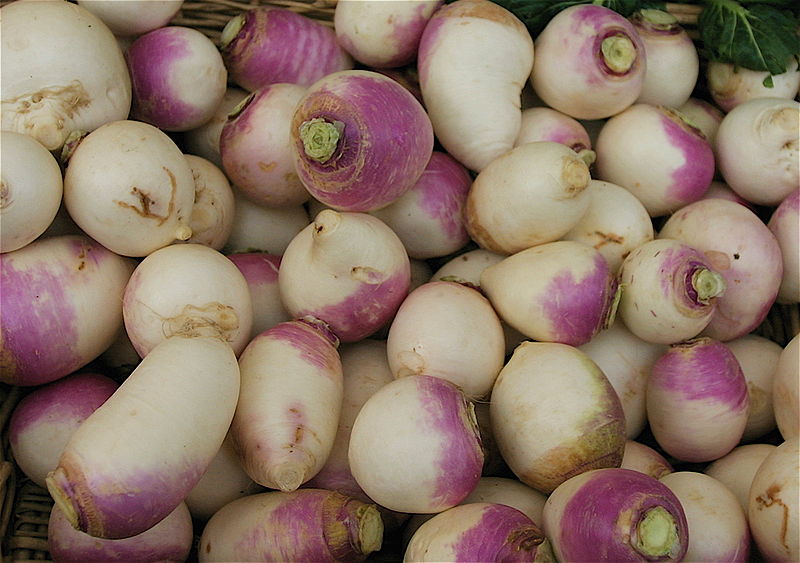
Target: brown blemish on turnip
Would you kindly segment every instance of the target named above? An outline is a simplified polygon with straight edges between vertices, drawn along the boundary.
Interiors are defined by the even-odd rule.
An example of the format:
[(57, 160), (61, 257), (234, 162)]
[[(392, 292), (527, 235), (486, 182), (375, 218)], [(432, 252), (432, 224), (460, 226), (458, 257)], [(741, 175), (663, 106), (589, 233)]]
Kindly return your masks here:
[(599, 242), (594, 245), (594, 249), (599, 249), (607, 244), (613, 243), (614, 244), (624, 244), (624, 237), (611, 233), (606, 233), (596, 230), (593, 234), (601, 239)]
[(233, 307), (217, 302), (212, 302), (199, 306), (188, 304), (175, 316), (162, 319), (162, 330), (165, 337), (178, 335), (191, 337), (206, 336), (218, 337), (228, 342), (233, 341), (233, 334), (239, 327), (239, 319)]
[(162, 167), (169, 179), (171, 188), (170, 197), (165, 215), (159, 215), (151, 210), (152, 206), (157, 203), (147, 192), (134, 185), (131, 189), (131, 194), (138, 199), (139, 207), (134, 204), (120, 201), (114, 201), (122, 208), (130, 209), (143, 218), (152, 219), (156, 219), (159, 226), (165, 223), (173, 213), (175, 205), (175, 199), (177, 188), (177, 181), (173, 172), (166, 167)]
[(790, 510), (788, 505), (786, 505), (778, 495), (781, 491), (781, 486), (778, 484), (774, 484), (767, 488), (765, 495), (760, 495), (755, 499), (758, 511), (766, 508), (770, 508), (774, 505), (779, 506), (783, 512), (780, 537), (782, 546), (787, 550), (789, 549), (787, 542), (788, 523)]

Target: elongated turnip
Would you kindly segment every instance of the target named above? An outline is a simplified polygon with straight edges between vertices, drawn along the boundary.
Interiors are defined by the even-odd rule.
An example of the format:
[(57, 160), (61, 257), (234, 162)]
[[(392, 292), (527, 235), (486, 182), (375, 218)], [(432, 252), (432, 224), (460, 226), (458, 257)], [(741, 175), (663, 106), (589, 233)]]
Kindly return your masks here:
[(774, 415), (779, 431), (785, 440), (797, 437), (800, 433), (800, 365), (797, 360), (800, 352), (800, 335), (795, 335), (784, 348), (779, 356), (773, 377), (773, 387), (772, 391)]
[(278, 278), (281, 256), (262, 252), (228, 254), (228, 258), (234, 263), (244, 276), (250, 291), (253, 313), (252, 335), (255, 336), (281, 322), (292, 320), (281, 302)]
[(410, 271), (409, 258), (398, 236), (380, 220), (366, 213), (342, 212), (326, 209), (319, 213), (311, 224), (306, 227), (291, 241), (283, 255), (278, 279), (281, 296), (287, 311), (295, 318), (310, 315), (327, 323), (342, 342), (353, 342), (373, 334), (393, 316), (406, 296), (410, 285)]
[(174, 336), (163, 341), (146, 357), (113, 395), (84, 421), (68, 442), (56, 468), (46, 478), (48, 490), (72, 526), (95, 537), (119, 539), (140, 534), (162, 520), (178, 506), (200, 479), (223, 442), (234, 413), (239, 391), (239, 369), (231, 347), (218, 338)]
[[(557, 13), (535, 39), (536, 54), (530, 78), (534, 91), (549, 106), (577, 119), (603, 119), (621, 112), (633, 103), (641, 93), (647, 65), (645, 47), (634, 26), (620, 14), (604, 6), (590, 4), (571, 6)], [(565, 35), (571, 38), (569, 42), (564, 41)]]
[(780, 247), (775, 237), (760, 218), (751, 210), (737, 203), (720, 199), (707, 199), (687, 205), (670, 216), (663, 225), (656, 237), (680, 240), (705, 254), (714, 270), (725, 278), (726, 289), (724, 294), (716, 298), (716, 311), (703, 334), (724, 341), (731, 340), (749, 333), (762, 322), (775, 301), (781, 283), (783, 267)]
[(737, 106), (751, 99), (764, 97), (781, 98), (789, 100), (794, 99), (800, 87), (800, 71), (796, 57), (791, 57), (787, 62), (785, 73), (773, 75), (766, 71), (759, 71), (735, 65), (729, 62), (716, 60), (710, 60), (705, 70), (705, 76), (710, 97), (724, 112), (729, 112)]
[(131, 81), (121, 49), (108, 26), (84, 7), (71, 2), (13, 2), (2, 7), (3, 32), (2, 43), (3, 58), (2, 103), (2, 129), (31, 135), (49, 150), (60, 149), (69, 135), (76, 131), (91, 131), (106, 123), (127, 118), (131, 104)]
[(337, 492), (320, 489), (302, 489), (292, 492), (270, 491), (238, 499), (223, 507), (211, 518), (202, 531), (198, 548), (199, 562), (248, 561), (313, 561), (321, 563), (333, 563), (337, 561), (363, 561), (371, 553), (380, 549), (383, 539), (383, 527), (379, 512), (373, 504), (366, 504)]
[[(515, 351), (500, 373), (492, 391), (490, 409), (492, 429), (502, 455), (509, 467), (522, 482), (546, 494), (574, 475), (596, 468), (618, 467), (622, 459), (625, 441), (624, 414), (617, 394), (598, 366), (585, 354), (576, 348), (565, 344), (538, 342), (523, 342)], [(573, 389), (583, 389), (579, 395)]]
[(234, 225), (235, 211), (235, 203), (234, 194), (230, 184), (223, 171), (212, 162), (196, 155), (186, 154), (185, 156), (191, 168), (195, 183), (195, 195), (189, 225), (193, 235), (185, 242), (202, 244), (216, 250), (221, 250), (227, 242)]
[(614, 318), (618, 293), (616, 277), (610, 270), (606, 261), (598, 251), (588, 245), (571, 241), (556, 241), (532, 247), (507, 257), (502, 261), (483, 270), (480, 277), (480, 286), (502, 319), (525, 336), (535, 340), (563, 343), (578, 346), (587, 342), (596, 334), (610, 324)]
[(631, 440), (627, 440), (625, 446), (624, 454), (620, 466), (622, 468), (635, 470), (658, 479), (674, 471), (672, 465), (657, 451), (651, 447), (637, 441)]
[(677, 562), (682, 560), (688, 545), (688, 523), (679, 499), (663, 484), (653, 477), (637, 471), (619, 468), (605, 468), (588, 471), (571, 478), (550, 494), (543, 511), (544, 530), (551, 543), (556, 558), (560, 561), (666, 561)]
[(419, 179), (432, 155), (433, 133), (431, 122), (424, 108), (409, 91), (392, 79), (375, 71), (353, 70), (329, 74), (311, 85), (298, 103), (291, 121), (291, 138), (294, 148), (296, 169), (301, 181), (313, 197), (332, 208), (345, 211), (372, 211), (390, 204), (410, 189)]
[(749, 493), (752, 482), (757, 470), (766, 457), (777, 447), (773, 444), (761, 443), (740, 445), (710, 464), (702, 471), (721, 482), (735, 494), (746, 516), (748, 516)]
[[(533, 41), (523, 23), (507, 9), (487, 0), (457, 0), (438, 9), (425, 27), (419, 46), (417, 62), (421, 92), (437, 138), (447, 152), (472, 171), (480, 171), (490, 162), (513, 147), (521, 125), (521, 93), (532, 68), (534, 57)], [(486, 84), (479, 88), (453, 88), (454, 84)]]
[(475, 179), (467, 197), (465, 216), (467, 230), (474, 241), (483, 248), (502, 254), (512, 254), (540, 244), (557, 240), (574, 227), (585, 213), (590, 203), (590, 196), (585, 190), (591, 179), (587, 164), (570, 147), (551, 141), (539, 141), (518, 146), (494, 160), (481, 171)]
[(92, 361), (111, 345), (123, 321), (120, 301), (135, 265), (132, 260), (118, 256), (84, 235), (64, 235), (37, 240), (16, 251), (0, 254), (0, 311), (2, 338), (0, 342), (0, 381), (14, 385), (37, 385), (47, 383), (67, 375)]
[(775, 236), (780, 248), (783, 261), (783, 276), (776, 300), (781, 303), (800, 303), (800, 242), (796, 235), (800, 230), (800, 188), (791, 193), (779, 204), (770, 217), (767, 226)]
[(367, 399), (355, 419), (350, 438), (348, 458), (353, 476), (367, 495), (377, 503), (391, 510), (414, 513), (437, 513), (457, 505), (472, 491), (480, 477), (484, 459), (472, 404), (457, 386), (441, 378), (425, 375), (411, 375), (393, 381), (383, 386)]

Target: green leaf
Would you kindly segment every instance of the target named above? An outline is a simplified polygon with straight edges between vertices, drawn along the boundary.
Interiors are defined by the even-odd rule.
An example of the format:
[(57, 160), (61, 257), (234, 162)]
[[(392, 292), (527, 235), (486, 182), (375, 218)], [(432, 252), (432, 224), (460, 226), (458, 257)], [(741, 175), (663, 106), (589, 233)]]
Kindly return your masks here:
[(770, 3), (750, 1), (746, 6), (741, 2), (734, 0), (704, 0), (704, 7), (698, 18), (698, 27), (705, 54), (711, 60), (730, 63), (736, 66), (758, 71), (767, 71), (774, 75), (786, 72), (787, 66), (792, 57), (800, 57), (800, 38), (796, 31), (800, 22), (796, 14), (791, 11)]

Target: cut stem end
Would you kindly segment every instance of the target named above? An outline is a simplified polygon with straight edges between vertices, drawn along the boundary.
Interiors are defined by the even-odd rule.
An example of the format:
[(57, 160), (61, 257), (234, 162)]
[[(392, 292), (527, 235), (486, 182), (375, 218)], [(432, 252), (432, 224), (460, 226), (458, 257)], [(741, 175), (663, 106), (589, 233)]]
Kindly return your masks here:
[(637, 50), (632, 40), (626, 35), (617, 34), (609, 36), (602, 40), (601, 45), (601, 51), (604, 63), (613, 72), (619, 74), (627, 73), (632, 67), (637, 57)]
[(670, 555), (676, 552), (680, 545), (676, 523), (674, 517), (664, 508), (659, 505), (648, 510), (638, 522), (636, 530), (636, 539), (633, 546), (636, 551), (649, 559), (655, 559)]
[(332, 157), (336, 151), (344, 126), (341, 122), (329, 122), (322, 118), (315, 118), (300, 124), (299, 137), (303, 144), (305, 154), (311, 159), (321, 163), (324, 163)]
[(706, 303), (711, 299), (720, 295), (724, 292), (726, 285), (724, 277), (718, 273), (708, 269), (702, 268), (696, 271), (692, 277), (692, 285), (697, 293), (697, 297), (700, 302)]

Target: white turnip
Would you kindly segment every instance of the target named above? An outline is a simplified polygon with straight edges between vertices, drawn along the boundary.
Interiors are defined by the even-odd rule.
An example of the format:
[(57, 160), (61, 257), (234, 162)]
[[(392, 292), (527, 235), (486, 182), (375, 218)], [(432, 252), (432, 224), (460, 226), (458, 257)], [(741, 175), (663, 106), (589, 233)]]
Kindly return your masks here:
[(710, 60), (704, 71), (710, 97), (724, 112), (729, 112), (737, 106), (751, 99), (766, 97), (780, 98), (791, 100), (795, 97), (800, 87), (800, 71), (797, 60), (793, 55), (787, 62), (786, 69), (782, 74), (771, 74), (767, 71), (754, 70), (723, 61), (715, 60)]
[(651, 447), (637, 441), (629, 440), (626, 441), (624, 453), (620, 467), (637, 471), (658, 479), (668, 474), (672, 473), (674, 469), (667, 459), (657, 451)]
[(252, 252), (250, 253), (235, 253), (226, 255), (243, 274), (249, 287), (253, 309), (252, 335), (255, 336), (281, 322), (292, 320), (283, 305), (278, 284), (278, 273), (280, 266), (281, 256), (262, 252)]
[(675, 109), (690, 123), (701, 131), (713, 149), (715, 145), (715, 139), (718, 128), (725, 114), (717, 106), (704, 99), (691, 96), (688, 100)]
[(191, 168), (195, 183), (195, 196), (189, 225), (193, 235), (185, 242), (201, 244), (216, 250), (221, 250), (227, 242), (234, 225), (235, 211), (235, 204), (234, 193), (228, 180), (223, 171), (211, 161), (192, 154), (185, 154)]
[(82, 6), (100, 18), (116, 36), (123, 37), (137, 36), (167, 25), (182, 7), (184, 0), (127, 0), (123, 2), (115, 0), (78, 0), (78, 4)]
[(719, 458), (706, 466), (703, 472), (721, 482), (735, 494), (746, 516), (748, 515), (749, 492), (755, 474), (762, 462), (777, 446), (766, 443), (755, 443), (737, 446), (727, 454)]
[(193, 154), (208, 159), (219, 167), (223, 167), (219, 150), (219, 144), (221, 131), (227, 121), (230, 112), (249, 95), (247, 91), (234, 86), (228, 86), (222, 100), (218, 105), (210, 119), (205, 123), (193, 129), (183, 132), (181, 136), (181, 145), (186, 153)]
[(781, 352), (773, 377), (773, 386), (772, 391), (774, 415), (778, 429), (785, 440), (797, 437), (800, 433), (800, 365), (798, 358), (800, 351), (800, 335), (795, 335), (786, 345)]
[(522, 111), (522, 119), (519, 133), (514, 146), (537, 141), (549, 141), (561, 143), (569, 147), (579, 154), (589, 166), (594, 163), (595, 156), (589, 135), (585, 127), (577, 120), (563, 113), (546, 106), (536, 106), (527, 108)]
[(776, 300), (780, 303), (800, 303), (800, 240), (797, 235), (800, 230), (800, 188), (785, 197), (773, 212), (768, 221), (767, 226), (775, 236), (780, 248), (783, 261), (783, 276)]
[(247, 252), (265, 252), (277, 255), (282, 255), (294, 237), (310, 224), (309, 214), (303, 205), (279, 208), (271, 208), (259, 205), (238, 194), (234, 186), (234, 195), (235, 217), (233, 223), (233, 228), (223, 249), (225, 254)]
[(480, 285), (480, 276), (482, 271), (487, 267), (495, 264), (504, 259), (506, 255), (479, 248), (477, 249), (469, 250), (454, 257), (443, 264), (431, 275), (430, 281), (455, 281), (470, 284), (477, 287)]

